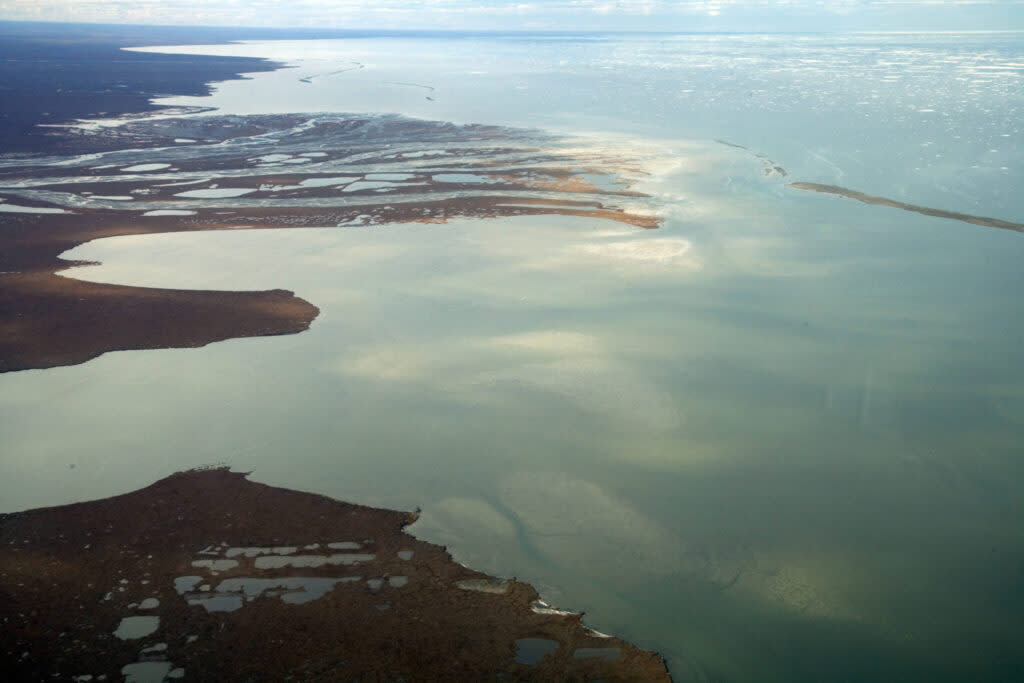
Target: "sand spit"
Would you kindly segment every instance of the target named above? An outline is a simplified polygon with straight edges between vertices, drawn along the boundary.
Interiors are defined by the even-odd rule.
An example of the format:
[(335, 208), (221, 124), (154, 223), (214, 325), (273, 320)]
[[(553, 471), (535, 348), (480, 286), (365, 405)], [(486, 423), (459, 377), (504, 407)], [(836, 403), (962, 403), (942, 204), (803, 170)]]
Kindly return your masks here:
[(793, 182), (788, 186), (798, 189), (836, 195), (874, 205), (885, 206), (918, 213), (929, 216), (956, 220), (978, 225), (1020, 232), (1024, 232), (1024, 224), (993, 218), (973, 215), (910, 204), (883, 197), (871, 195), (834, 185), (805, 182)]
[[(118, 128), (80, 131), (83, 136), (107, 136), (111, 151), (73, 157), (38, 157), (0, 165), (0, 203), (28, 207), (40, 213), (0, 213), (0, 372), (76, 364), (113, 350), (201, 346), (230, 338), (287, 334), (305, 331), (320, 311), (286, 289), (252, 292), (175, 291), (87, 283), (55, 275), (73, 264), (60, 258), (61, 253), (90, 240), (116, 236), (188, 231), (376, 225), (397, 222), (441, 223), (451, 218), (555, 214), (612, 220), (643, 228), (658, 227), (658, 216), (625, 210), (616, 203), (628, 200), (633, 208), (650, 199), (632, 188), (626, 174), (639, 175), (643, 160), (618, 150), (588, 147), (533, 131), (410, 120), (394, 116), (286, 116), (220, 116), (128, 122)], [(186, 148), (161, 146), (181, 137), (197, 141)], [(112, 197), (133, 197), (131, 202), (107, 202)], [(129, 148), (116, 150), (118, 140)]]
[(765, 177), (776, 175), (783, 177), (788, 175), (787, 171), (766, 155), (756, 152), (745, 146), (720, 139), (714, 139), (715, 142), (724, 146), (740, 150), (746, 151), (759, 160), (762, 166), (762, 172)]
[[(222, 468), (178, 473), (139, 491), (99, 501), (0, 515), (0, 593), (7, 617), (0, 625), (8, 680), (120, 680), (144, 668), (192, 680), (568, 680), (669, 681), (665, 664), (658, 655), (585, 628), (578, 613), (534, 609), (540, 603), (535, 589), (514, 579), (501, 582), (454, 562), (445, 549), (419, 540), (404, 531), (413, 514), (354, 505), (311, 494), (265, 486)], [(336, 553), (327, 546), (340, 542), (360, 547), (349, 563), (258, 568), (257, 559)], [(528, 657), (523, 645), (542, 638), (548, 646), (538, 657)], [(503, 589), (468, 590), (479, 586), (499, 586)]]

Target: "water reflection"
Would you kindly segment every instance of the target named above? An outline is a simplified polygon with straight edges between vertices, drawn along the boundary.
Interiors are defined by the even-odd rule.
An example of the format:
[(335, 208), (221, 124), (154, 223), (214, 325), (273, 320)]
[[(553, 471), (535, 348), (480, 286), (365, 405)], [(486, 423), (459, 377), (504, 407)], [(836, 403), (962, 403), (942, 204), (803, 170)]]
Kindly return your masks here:
[[(255, 471), (255, 479), (377, 505), (425, 510), (414, 530), (478, 569), (529, 580), (555, 605), (588, 610), (587, 623), (666, 653), (677, 675), (789, 680), (842, 670), (851, 678), (915, 673), (938, 679), (974, 672), (978, 653), (1009, 648), (1021, 633), (1016, 599), (1020, 561), (1019, 444), (1023, 322), (1016, 301), (1024, 242), (1017, 237), (805, 197), (782, 201), (756, 189), (736, 198), (681, 175), (681, 190), (732, 208), (712, 225), (678, 217), (658, 232), (634, 231), (584, 218), (537, 217), (362, 228), (125, 237), (84, 244), (71, 257), (104, 262), (68, 275), (145, 286), (244, 289), (289, 287), (324, 311), (309, 333), (292, 337), (235, 340), (200, 349), (113, 353), (81, 366), (5, 375), (0, 386), (3, 500), (7, 510), (133, 490), (174, 469), (220, 461)], [(977, 644), (935, 660), (926, 649), (956, 640)]]

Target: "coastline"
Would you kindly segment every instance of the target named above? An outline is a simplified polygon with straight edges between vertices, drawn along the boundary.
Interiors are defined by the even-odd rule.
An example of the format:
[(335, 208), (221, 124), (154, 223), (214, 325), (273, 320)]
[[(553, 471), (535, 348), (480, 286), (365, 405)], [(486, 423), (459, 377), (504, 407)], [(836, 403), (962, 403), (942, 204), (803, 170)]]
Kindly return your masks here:
[[(79, 132), (79, 137), (133, 141), (136, 147), (111, 153), (120, 164), (103, 163), (105, 154), (43, 160), (0, 168), (0, 293), (0, 372), (76, 364), (113, 350), (201, 346), (230, 338), (297, 333), (309, 328), (319, 308), (284, 289), (250, 292), (160, 290), (91, 283), (59, 276), (59, 271), (78, 264), (61, 259), (61, 254), (87, 241), (115, 236), (214, 230), (365, 226), (404, 222), (442, 223), (451, 218), (553, 214), (611, 220), (638, 228), (657, 228), (660, 218), (622, 206), (648, 200), (621, 177), (634, 170), (627, 161), (530, 131), (480, 126), (458, 126), (393, 117), (315, 117), (293, 115), (276, 117), (204, 117), (127, 123), (117, 129)], [(165, 140), (187, 135), (194, 143), (163, 148)], [(239, 152), (223, 143), (244, 144)]]
[(455, 563), (444, 548), (416, 539), (403, 529), (416, 519), (416, 514), (376, 509), (251, 482), (246, 474), (213, 468), (177, 473), (139, 491), (102, 500), (0, 515), (0, 588), (9, 612), (31, 612), (31, 619), (7, 620), (0, 628), (8, 654), (7, 675), (19, 680), (90, 676), (92, 681), (144, 674), (214, 680), (281, 680), (291, 676), (322, 680), (406, 677), (410, 680), (571, 680), (670, 681), (662, 657), (584, 626), (581, 614), (548, 607), (529, 584), (491, 577)]
[[(1003, 680), (1020, 662), (1004, 656), (1020, 633), (1017, 605), (1002, 598), (1019, 548), (1005, 514), (1019, 497), (1010, 472), (1021, 440), (1020, 321), (1015, 304), (1022, 244), (1017, 236), (793, 192), (786, 181), (816, 179), (973, 214), (1019, 219), (1000, 159), (1015, 143), (992, 145), (990, 162), (970, 169), (956, 153), (945, 162), (961, 179), (943, 196), (916, 191), (944, 177), (940, 170), (900, 183), (899, 164), (869, 164), (873, 151), (894, 157), (922, 141), (897, 126), (859, 147), (879, 182), (865, 182), (844, 152), (854, 140), (839, 124), (816, 165), (773, 144), (789, 129), (768, 118), (721, 134), (750, 148), (710, 151), (666, 137), (677, 172), (608, 158), (604, 176), (579, 178), (577, 157), (564, 156), (547, 120), (520, 118), (490, 83), (513, 87), (476, 60), (462, 60), (475, 73), (439, 82), (436, 103), (406, 87), (421, 109), (354, 103), (352, 111), (406, 111), (428, 127), (392, 126), (393, 148), (374, 150), (359, 133), (358, 119), (385, 125), (388, 117), (343, 116), (354, 130), (330, 143), (256, 127), (262, 108), (190, 120), (212, 122), (202, 130), (148, 130), (144, 120), (71, 132), (98, 154), (0, 161), (0, 233), (12, 230), (0, 253), (26, 259), (1, 275), (40, 303), (6, 308), (0, 340), (35, 323), (70, 323), (64, 330), (27, 332), (32, 348), (59, 334), (73, 350), (104, 328), (127, 324), (129, 348), (197, 345), (213, 317), (252, 337), (316, 317), (316, 326), (301, 338), (222, 344), (199, 352), (129, 353), (58, 371), (2, 374), (8, 511), (113, 495), (177, 470), (223, 459), (269, 483), (398, 510), (425, 508), (413, 531), (478, 570), (527, 578), (552, 603), (588, 608), (593, 625), (659, 651), (679, 678), (730, 680), (893, 676)], [(230, 105), (231, 92), (277, 93), (273, 84), (342, 93), (375, 67), (331, 80), (318, 65), (227, 84), (209, 99)], [(430, 126), (454, 120), (443, 106), (478, 98), (489, 106), (466, 111), (466, 119), (538, 127), (519, 139), (494, 126), (446, 133)], [(622, 111), (587, 99), (565, 103), (588, 147), (613, 154), (587, 113)], [(589, 62), (573, 60), (507, 100), (534, 92), (554, 95)], [(798, 108), (793, 139), (815, 148), (813, 115)], [(61, 291), (62, 304), (91, 315), (32, 320)], [(708, 140), (720, 133), (688, 129), (694, 114), (676, 103), (679, 133)], [(301, 233), (153, 235), (310, 226)], [(928, 652), (964, 640), (977, 645), (938, 660)], [(941, 96), (937, 89), (904, 88), (910, 101)], [(990, 164), (993, 182), (982, 193), (969, 189)], [(980, 97), (993, 113), (979, 122), (988, 131), (1005, 110)], [(651, 114), (638, 111), (619, 122), (635, 131)], [(644, 106), (666, 102), (649, 92), (623, 101)], [(150, 321), (138, 318), (153, 299), (167, 307)], [(376, 51), (406, 58), (407, 52), (381, 40)], [(809, 91), (827, 98), (837, 82), (830, 78)], [(793, 174), (785, 175), (757, 149), (770, 150)], [(482, 88), (465, 98), (454, 86), (472, 81)], [(267, 105), (294, 106), (293, 89)], [(857, 109), (845, 109), (836, 121), (859, 121)], [(105, 241), (69, 253), (79, 238)], [(265, 147), (241, 139), (270, 132)], [(215, 132), (231, 125), (239, 145)]]
[(213, 83), (242, 78), (247, 73), (277, 70), (281, 65), (266, 59), (225, 57), (154, 55), (126, 51), (121, 48), (142, 44), (165, 44), (176, 41), (171, 36), (185, 42), (205, 39), (222, 43), (246, 34), (236, 31), (200, 29), (169, 31), (150, 27), (14, 22), (0, 22), (0, 82), (4, 83), (5, 98), (19, 103), (19, 107), (0, 110), (0, 155), (33, 156), (41, 154), (80, 154), (104, 149), (99, 140), (64, 134), (60, 128), (81, 119), (109, 118), (158, 112), (168, 109), (151, 101), (161, 95), (209, 95)]
[[(402, 530), (415, 516), (355, 506), (248, 482), (243, 475), (216, 469), (175, 475), (138, 492), (103, 501), (0, 515), (0, 538), (22, 540), (1, 559), (0, 584), (10, 606), (32, 603), (35, 616), (29, 623), (4, 625), (5, 642), (28, 655), (13, 660), (8, 672), (18, 678), (45, 677), (79, 667), (82, 676), (197, 675), (229, 681), (289, 666), (307, 676), (315, 672), (307, 662), (335, 659), (320, 675), (332, 677), (333, 666), (345, 666), (343, 677), (403, 673), (434, 678), (508, 676), (517, 681), (578, 677), (620, 680), (670, 680), (663, 658), (582, 626), (581, 614), (549, 608), (530, 585), (489, 577), (454, 563), (444, 549), (412, 538)], [(486, 170), (487, 193), (475, 182), (430, 181), (402, 203), (370, 199), (340, 212), (319, 207), (253, 207), (230, 219), (215, 200), (198, 209), (110, 210), (68, 207), (13, 192), (0, 194), (0, 372), (78, 364), (112, 350), (201, 346), (230, 338), (298, 333), (308, 328), (320, 310), (287, 290), (232, 292), (153, 289), (80, 281), (57, 274), (76, 263), (62, 260), (59, 255), (87, 241), (115, 236), (185, 231), (444, 221), (448, 218), (556, 214), (607, 219), (642, 228), (656, 228), (659, 220), (594, 200), (594, 196), (642, 198), (640, 193), (595, 187), (582, 177), (594, 160), (519, 150), (533, 158), (504, 169), (507, 144), (466, 159)], [(326, 533), (325, 525), (344, 537), (367, 539), (377, 555), (401, 545), (402, 575), (373, 579), (338, 580), (338, 589), (308, 603), (290, 605), (289, 593), (269, 590), (239, 614), (194, 606), (204, 595), (173, 594), (151, 577), (96, 593), (106, 572), (120, 576), (144, 555), (152, 561), (159, 546), (188, 572), (179, 541), (205, 531), (209, 538), (195, 544), (194, 553), (222, 542), (243, 546), (286, 532), (297, 538)], [(22, 160), (3, 169), (4, 177), (44, 177), (55, 169), (35, 162), (45, 155), (76, 159), (130, 147), (138, 152), (178, 142), (184, 134), (138, 136), (130, 132), (136, 115), (176, 111), (150, 102), (156, 94), (207, 94), (211, 83), (242, 77), (242, 73), (281, 68), (270, 60), (152, 55), (122, 52), (119, 48), (138, 41), (120, 39), (95, 47), (94, 59), (129, 63), (146, 77), (172, 60), (190, 67), (181, 82), (138, 87), (118, 98), (106, 97), (103, 79), (57, 112), (33, 112), (36, 119), (8, 126), (0, 148), (8, 160)], [(122, 625), (149, 619), (148, 604), (158, 604), (164, 622), (155, 645), (107, 636), (114, 609), (141, 617), (123, 617)], [(52, 192), (121, 194), (99, 173), (95, 183), (52, 184)], [(241, 176), (242, 183), (300, 186), (313, 176), (279, 173)], [(126, 119), (127, 124), (94, 135), (67, 123), (97, 116)], [(92, 627), (59, 625), (86, 595)], [(305, 568), (296, 579), (274, 571), (256, 581), (300, 583), (319, 573)], [(154, 595), (125, 606), (125, 585), (146, 591), (152, 581)], [(82, 566), (82, 549), (62, 544), (64, 538), (97, 538), (83, 550), (91, 558)], [(50, 633), (75, 629), (75, 648), (63, 648)], [(424, 124), (403, 121), (409, 139), (421, 144)], [(309, 199), (332, 197), (332, 187), (295, 192)], [(246, 651), (246, 642), (272, 643), (261, 658)], [(189, 170), (201, 173), (222, 169), (220, 162), (197, 162)], [(228, 134), (237, 138), (264, 133), (243, 125)], [(34, 37), (10, 42), (7, 49), (32, 49)], [(225, 519), (246, 520), (235, 539)], [(164, 631), (176, 622), (183, 634), (173, 643)], [(153, 562), (133, 567), (142, 575), (154, 577)], [(279, 500), (292, 514), (280, 515), (271, 504)], [(310, 638), (310, 621), (319, 624), (313, 631), (331, 639)], [(73, 45), (58, 53), (77, 59)], [(123, 522), (122, 537), (110, 531)], [(162, 533), (141, 538), (151, 528)]]

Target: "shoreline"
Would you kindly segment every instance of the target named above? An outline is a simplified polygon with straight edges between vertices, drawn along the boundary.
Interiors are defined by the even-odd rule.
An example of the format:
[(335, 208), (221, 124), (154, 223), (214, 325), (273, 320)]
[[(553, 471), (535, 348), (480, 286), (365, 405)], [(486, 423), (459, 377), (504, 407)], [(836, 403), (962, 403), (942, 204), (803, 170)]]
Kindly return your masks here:
[(555, 609), (542, 602), (531, 586), (513, 579), (498, 579), (457, 564), (444, 548), (417, 539), (404, 530), (417, 514), (359, 506), (316, 495), (249, 482), (246, 474), (213, 468), (176, 473), (141, 490), (101, 500), (0, 515), (0, 586), (10, 611), (32, 612), (31, 620), (8, 620), (0, 629), (9, 651), (8, 674), (21, 681), (64, 676), (117, 677), (147, 671), (211, 680), (285, 679), (288, 675), (326, 679), (406, 676), (418, 680), (481, 680), (505, 676), (512, 680), (672, 680), (662, 657), (586, 627), (579, 613)]
[[(80, 264), (62, 259), (64, 253), (88, 241), (116, 236), (220, 230), (371, 226), (405, 222), (442, 223), (453, 217), (491, 218), (528, 215), (567, 215), (614, 221), (642, 229), (658, 228), (660, 218), (621, 205), (648, 204), (649, 196), (631, 189), (625, 175), (638, 172), (632, 161), (535, 132), (487, 126), (460, 126), (388, 116), (366, 117), (288, 115), (264, 117), (206, 117), (128, 122), (118, 128), (78, 132), (81, 137), (132, 141), (135, 147), (103, 155), (43, 160), (0, 169), (0, 363), (0, 372), (78, 364), (113, 350), (198, 347), (231, 338), (291, 334), (308, 329), (320, 309), (284, 288), (251, 292), (165, 290), (92, 283), (59, 276), (61, 270)], [(186, 147), (162, 145), (177, 136), (196, 141)], [(238, 151), (222, 143), (244, 143)]]
[(79, 120), (156, 113), (169, 109), (152, 101), (161, 96), (209, 95), (214, 83), (245, 78), (244, 74), (277, 70), (283, 66), (268, 59), (148, 54), (122, 50), (138, 44), (169, 44), (207, 39), (221, 44), (257, 32), (205, 29), (186, 31), (149, 27), (76, 24), (50, 26), (44, 23), (20, 22), (0, 22), (0, 79), (5, 85), (5, 98), (19, 102), (19, 107), (0, 110), (0, 156), (20, 156), (28, 158), (41, 154), (77, 154), (102, 150), (96, 140), (68, 134), (60, 129)]

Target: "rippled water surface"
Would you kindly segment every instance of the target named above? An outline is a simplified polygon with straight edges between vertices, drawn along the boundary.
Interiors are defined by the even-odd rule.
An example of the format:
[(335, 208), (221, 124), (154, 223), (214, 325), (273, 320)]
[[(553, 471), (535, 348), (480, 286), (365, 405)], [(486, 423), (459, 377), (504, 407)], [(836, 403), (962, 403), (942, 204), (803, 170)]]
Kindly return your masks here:
[(1024, 203), (1015, 189), (1024, 185), (1021, 165), (1024, 112), (1024, 36), (1016, 33), (961, 33), (745, 35), (714, 34), (562, 37), (512, 36), (501, 38), (374, 38), (187, 47), (180, 51), (268, 57), (288, 63), (295, 68), (253, 75), (255, 81), (223, 83), (211, 98), (175, 98), (173, 103), (213, 105), (228, 113), (307, 111), (388, 111), (450, 121), (531, 125), (567, 131), (617, 132), (659, 138), (721, 138), (770, 156), (804, 180), (838, 184), (906, 201), (971, 213), (996, 213), (1006, 219), (1024, 220)]
[[(82, 245), (66, 257), (103, 263), (65, 272), (71, 277), (144, 286), (207, 289), (290, 288), (323, 311), (308, 332), (294, 336), (237, 340), (195, 349), (111, 353), (83, 365), (0, 376), (0, 493), (5, 511), (111, 495), (193, 465), (224, 461), (262, 481), (370, 504), (425, 511), (413, 530), (477, 569), (531, 581), (554, 606), (585, 609), (589, 625), (664, 652), (678, 680), (1011, 680), (1022, 667), (1024, 387), (1024, 235), (791, 190), (786, 179), (834, 183), (904, 201), (1020, 221), (1022, 45), (1014, 34), (915, 36), (701, 36), (564, 39), (379, 39), (250, 44), (191, 49), (272, 56), (296, 67), (221, 85), (211, 99), (183, 99), (233, 112), (370, 111), (587, 133), (598, 143), (632, 137), (661, 151), (640, 185), (667, 221), (654, 232), (590, 218), (550, 216), (283, 231), (239, 231), (112, 238)], [(760, 153), (790, 173), (768, 176)], [(147, 164), (145, 152), (117, 163)]]

